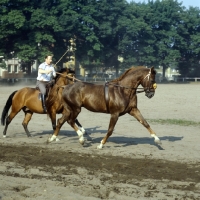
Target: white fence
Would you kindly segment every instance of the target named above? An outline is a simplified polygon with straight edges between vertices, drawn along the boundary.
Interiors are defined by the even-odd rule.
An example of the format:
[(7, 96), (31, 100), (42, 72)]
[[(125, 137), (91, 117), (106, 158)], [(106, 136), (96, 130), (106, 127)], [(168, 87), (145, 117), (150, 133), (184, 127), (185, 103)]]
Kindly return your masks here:
[[(0, 77), (0, 84), (17, 84), (21, 83), (26, 84), (36, 84), (36, 78), (23, 78), (13, 79), (15, 78), (9, 79), (1, 79)], [(181, 83), (186, 82), (184, 83), (189, 82), (199, 82), (200, 84), (200, 77), (174, 77), (174, 79), (172, 80), (168, 80), (168, 82), (179, 82)], [(82, 77), (78, 79), (85, 82), (92, 82), (96, 83), (100, 82), (100, 83), (104, 82), (108, 82), (114, 79), (106, 78), (94, 78)], [(159, 84), (159, 82), (162, 83), (162, 81), (156, 80)]]
[(175, 77), (174, 80), (176, 82), (200, 82), (200, 77)]
[(0, 77), (0, 84), (16, 84), (20, 83), (27, 84), (36, 84), (36, 78), (10, 78), (4, 79), (6, 78), (2, 79)]

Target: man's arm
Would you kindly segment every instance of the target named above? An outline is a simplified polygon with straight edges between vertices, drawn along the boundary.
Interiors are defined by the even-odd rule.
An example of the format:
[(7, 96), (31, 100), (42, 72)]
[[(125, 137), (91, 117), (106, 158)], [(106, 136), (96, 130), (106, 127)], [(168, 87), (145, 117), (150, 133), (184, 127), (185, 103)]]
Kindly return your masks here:
[(52, 69), (48, 70), (46, 70), (39, 68), (39, 73), (44, 74), (48, 74), (52, 72), (53, 70)]

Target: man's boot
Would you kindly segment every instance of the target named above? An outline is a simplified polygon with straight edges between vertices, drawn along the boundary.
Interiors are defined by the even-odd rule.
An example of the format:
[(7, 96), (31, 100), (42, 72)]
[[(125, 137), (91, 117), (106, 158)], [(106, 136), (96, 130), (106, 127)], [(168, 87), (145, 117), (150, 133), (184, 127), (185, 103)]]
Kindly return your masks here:
[(47, 111), (45, 103), (45, 95), (43, 94), (41, 94), (42, 104), (44, 112), (45, 114)]

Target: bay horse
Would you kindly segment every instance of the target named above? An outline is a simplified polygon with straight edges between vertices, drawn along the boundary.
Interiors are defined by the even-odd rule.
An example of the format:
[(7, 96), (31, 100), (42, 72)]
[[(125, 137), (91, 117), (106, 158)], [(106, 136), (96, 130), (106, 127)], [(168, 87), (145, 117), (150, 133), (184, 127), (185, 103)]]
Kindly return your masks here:
[[(63, 112), (63, 106), (61, 102), (61, 101), (63, 86), (74, 83), (74, 79), (75, 71), (71, 69), (66, 68), (62, 68), (59, 72), (56, 72), (56, 77), (52, 80), (51, 85), (50, 87), (49, 85), (49, 94), (46, 100), (47, 113), (44, 113), (41, 101), (39, 89), (35, 88), (26, 87), (19, 90), (15, 91), (9, 96), (2, 112), (1, 119), (1, 124), (6, 126), (5, 127), (3, 133), (3, 137), (6, 137), (6, 134), (8, 126), (11, 122), (14, 117), (15, 117), (22, 109), (25, 115), (23, 122), (22, 123), (22, 124), (26, 133), (28, 137), (32, 137), (28, 129), (28, 124), (32, 117), (33, 113), (42, 114), (46, 114), (50, 117), (53, 129), (54, 131), (56, 127), (56, 114), (59, 114)], [(81, 125), (77, 119), (76, 118), (76, 123), (79, 127), (81, 131), (81, 132), (85, 133), (85, 130)], [(8, 117), (7, 118), (8, 112), (9, 110), (12, 105), (11, 111)]]
[(57, 120), (57, 125), (53, 135), (49, 138), (47, 142), (51, 142), (55, 140), (61, 128), (65, 121), (76, 131), (79, 137), (79, 142), (84, 145), (84, 139), (83, 134), (78, 128), (75, 124), (75, 120), (81, 111), (81, 107), (84, 107), (90, 111), (99, 113), (103, 113), (110, 114), (111, 116), (108, 130), (106, 135), (101, 141), (97, 148), (101, 149), (111, 135), (117, 122), (119, 117), (127, 113), (134, 117), (149, 131), (151, 136), (155, 139), (155, 143), (160, 144), (160, 140), (147, 122), (142, 115), (137, 107), (137, 91), (139, 85), (141, 85), (143, 90), (148, 98), (152, 98), (154, 96), (155, 90), (157, 87), (155, 80), (156, 70), (155, 72), (154, 67), (150, 68), (140, 67), (132, 67), (126, 71), (118, 78), (106, 83), (105, 85), (96, 85), (91, 83), (83, 82), (77, 82), (71, 85), (67, 85), (63, 91), (62, 95), (63, 99), (64, 111), (61, 118)]

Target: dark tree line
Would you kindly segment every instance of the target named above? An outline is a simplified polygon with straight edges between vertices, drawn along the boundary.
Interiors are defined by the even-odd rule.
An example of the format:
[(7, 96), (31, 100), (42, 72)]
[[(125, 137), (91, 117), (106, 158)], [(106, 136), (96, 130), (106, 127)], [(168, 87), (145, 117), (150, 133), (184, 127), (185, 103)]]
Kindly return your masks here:
[[(69, 45), (70, 38), (73, 38), (76, 43), (76, 57), (81, 63), (85, 67), (103, 66), (108, 67), (113, 66), (117, 69), (141, 65), (158, 67), (162, 65), (164, 70), (170, 66), (177, 67), (184, 76), (191, 75), (200, 76), (200, 11), (198, 7), (191, 7), (187, 9), (180, 3), (176, 0), (171, 0), (163, 1), (157, 0), (153, 1), (149, 0), (147, 4), (133, 2), (129, 3), (124, 0), (55, 0), (51, 1), (47, 0), (0, 0), (0, 54), (7, 58), (12, 56), (10, 52), (15, 52), (15, 56), (23, 60), (24, 63), (29, 63), (37, 58), (41, 63), (46, 53), (52, 53), (56, 62), (63, 55)], [(120, 55), (124, 60), (121, 64), (118, 59)], [(66, 57), (63, 57), (62, 63), (66, 61)]]

